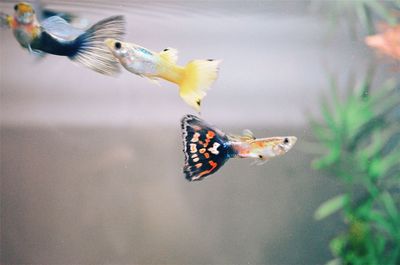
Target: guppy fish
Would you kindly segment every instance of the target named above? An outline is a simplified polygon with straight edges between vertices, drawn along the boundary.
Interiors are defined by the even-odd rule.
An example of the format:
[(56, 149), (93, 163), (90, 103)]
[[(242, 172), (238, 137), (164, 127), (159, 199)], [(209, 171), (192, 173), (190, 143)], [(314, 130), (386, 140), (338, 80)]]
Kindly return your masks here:
[(296, 136), (273, 137), (256, 139), (249, 130), (245, 130), (243, 135), (232, 135), (226, 134), (218, 129), (209, 125), (199, 118), (193, 115), (187, 115), (182, 118), (181, 122), (185, 159), (185, 163), (183, 171), (187, 180), (192, 181), (198, 181), (216, 172), (228, 159), (236, 157), (243, 158), (254, 158), (258, 164), (262, 164), (274, 157), (283, 155), (293, 147), (297, 140)]
[(53, 16), (39, 22), (36, 16), (35, 11), (31, 5), (27, 3), (21, 2), (14, 6), (15, 11), (14, 16), (7, 16), (6, 18), (10, 28), (12, 29), (15, 37), (21, 46), (27, 49), (32, 53), (45, 53), (63, 56), (66, 56), (73, 61), (78, 62), (91, 69), (102, 74), (111, 75), (119, 72), (119, 64), (104, 44), (104, 40), (109, 37), (113, 37), (120, 38), (124, 33), (124, 18), (121, 16), (114, 16), (102, 20), (86, 30), (75, 28), (62, 18), (58, 16)]
[(115, 39), (109, 38), (105, 42), (108, 47), (113, 54), (127, 70), (142, 77), (146, 77), (154, 81), (160, 78), (174, 83), (178, 85), (180, 89), (180, 96), (185, 102), (199, 112), (201, 106), (201, 102), (209, 88), (216, 79), (218, 74), (218, 70), (219, 60), (194, 60), (190, 62), (184, 67), (177, 65), (177, 50), (170, 48), (165, 49), (160, 52), (154, 52), (135, 44), (123, 42)]

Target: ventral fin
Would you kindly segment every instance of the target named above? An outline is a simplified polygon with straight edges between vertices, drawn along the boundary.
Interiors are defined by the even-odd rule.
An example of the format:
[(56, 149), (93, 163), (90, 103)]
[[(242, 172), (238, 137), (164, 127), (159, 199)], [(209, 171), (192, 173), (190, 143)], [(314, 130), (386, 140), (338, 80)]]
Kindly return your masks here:
[(172, 48), (167, 48), (165, 49), (159, 53), (160, 57), (167, 61), (168, 62), (172, 64), (176, 64), (178, 58), (177, 53), (178, 55), (178, 51), (176, 49)]
[(268, 162), (270, 160), (266, 159), (256, 159), (258, 160), (254, 160), (251, 164), (252, 166), (254, 165), (259, 166), (264, 164)]

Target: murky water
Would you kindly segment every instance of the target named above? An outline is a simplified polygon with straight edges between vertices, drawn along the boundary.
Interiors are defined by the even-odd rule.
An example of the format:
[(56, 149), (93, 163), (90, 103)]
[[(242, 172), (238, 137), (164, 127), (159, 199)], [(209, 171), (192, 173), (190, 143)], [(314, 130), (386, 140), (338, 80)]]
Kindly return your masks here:
[[(298, 145), (285, 156), (258, 167), (245, 160), (231, 160), (217, 173), (202, 182), (189, 184), (182, 175), (183, 157), (179, 123), (181, 116), (193, 111), (182, 102), (174, 85), (164, 82), (157, 86), (126, 71), (115, 78), (100, 75), (60, 57), (50, 55), (42, 59), (35, 58), (19, 47), (9, 30), (0, 29), (1, 146), (1, 263), (100, 263), (197, 264), (212, 263), (321, 264), (330, 258), (327, 244), (336, 225), (334, 221), (316, 222), (311, 216), (320, 203), (335, 193), (336, 185), (326, 177), (311, 171), (306, 142), (312, 140), (306, 113), (314, 113), (318, 108), (318, 99), (328, 86), (328, 73), (362, 72), (367, 67), (369, 55), (367, 48), (353, 42), (339, 29), (334, 39), (329, 39), (327, 22), (311, 12), (309, 2), (231, 1), (164, 2), (98, 1), (48, 1), (47, 7), (73, 12), (91, 24), (107, 16), (123, 14), (127, 21), (126, 40), (157, 51), (171, 46), (179, 50), (179, 63), (184, 64), (194, 58), (223, 58), (219, 78), (204, 101), (202, 117), (226, 131), (238, 133), (245, 128), (251, 128), (259, 136), (296, 135), (299, 139)], [(11, 13), (14, 3), (2, 1), (0, 11)]]

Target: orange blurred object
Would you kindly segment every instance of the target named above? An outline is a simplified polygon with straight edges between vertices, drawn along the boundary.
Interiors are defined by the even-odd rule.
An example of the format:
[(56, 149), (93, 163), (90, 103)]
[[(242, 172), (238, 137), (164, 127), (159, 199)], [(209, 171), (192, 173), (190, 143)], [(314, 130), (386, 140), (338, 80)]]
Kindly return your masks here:
[(366, 44), (371, 47), (377, 49), (381, 53), (389, 56), (395, 59), (400, 60), (400, 25), (392, 26), (385, 25), (381, 25), (380, 28), (384, 30), (381, 34), (373, 35), (366, 37), (365, 40)]

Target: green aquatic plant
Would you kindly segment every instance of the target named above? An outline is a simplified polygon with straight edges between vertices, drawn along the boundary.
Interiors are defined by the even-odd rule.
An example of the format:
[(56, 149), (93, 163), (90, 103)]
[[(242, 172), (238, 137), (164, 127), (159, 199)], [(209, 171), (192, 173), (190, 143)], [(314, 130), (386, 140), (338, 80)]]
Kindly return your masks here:
[(325, 151), (323, 156), (313, 161), (312, 165), (314, 169), (323, 171), (337, 180), (343, 185), (343, 193), (321, 204), (315, 213), (315, 219), (321, 220), (335, 213), (339, 213), (346, 228), (330, 241), (330, 249), (335, 258), (328, 264), (400, 264), (400, 92), (393, 80), (388, 82), (381, 87), (371, 92), (371, 78), (366, 78), (359, 87), (350, 87), (347, 97), (340, 98), (336, 82), (332, 80), (329, 100), (323, 100), (321, 107), (322, 122), (311, 121), (312, 130), (320, 145)]
[(335, 25), (341, 20), (345, 20), (353, 29), (359, 24), (363, 29), (367, 31), (368, 35), (376, 33), (374, 21), (377, 19), (383, 21), (392, 26), (398, 23), (398, 16), (400, 9), (400, 1), (398, 0), (387, 1), (375, 0), (337, 1), (316, 1), (314, 2), (317, 7), (317, 10), (327, 16), (333, 25)]

